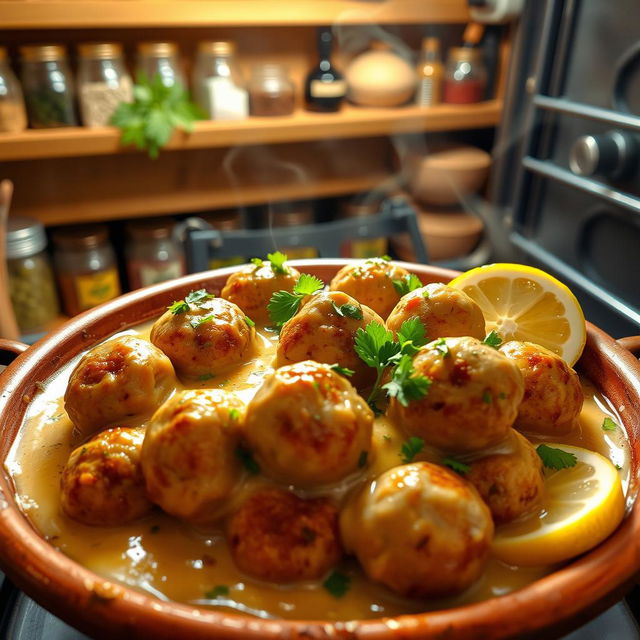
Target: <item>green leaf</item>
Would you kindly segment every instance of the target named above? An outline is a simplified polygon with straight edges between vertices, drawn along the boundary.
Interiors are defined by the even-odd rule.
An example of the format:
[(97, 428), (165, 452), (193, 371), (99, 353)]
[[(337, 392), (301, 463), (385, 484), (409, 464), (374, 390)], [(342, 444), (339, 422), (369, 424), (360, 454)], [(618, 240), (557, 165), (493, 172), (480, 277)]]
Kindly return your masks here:
[(253, 258), (251, 258), (250, 262), (256, 266), (258, 268), (262, 267), (263, 266), (263, 262), (262, 259), (255, 257)]
[(308, 274), (301, 274), (294, 286), (294, 292), (302, 296), (311, 295), (315, 293), (324, 287), (324, 282), (315, 276)]
[(354, 375), (355, 371), (351, 369), (343, 367), (338, 364), (332, 364), (330, 367), (333, 371), (337, 372), (337, 373), (346, 377), (350, 377)]
[(235, 450), (235, 454), (242, 464), (247, 471), (252, 475), (256, 475), (261, 471), (259, 466), (253, 457), (253, 453), (248, 449), (242, 446), (238, 446)]
[(210, 590), (205, 593), (205, 598), (212, 600), (219, 599), (220, 597), (229, 595), (229, 588), (225, 585), (217, 585)]
[(400, 404), (406, 407), (413, 401), (421, 399), (427, 394), (431, 384), (431, 380), (421, 375), (415, 375), (415, 371), (413, 366), (411, 357), (405, 354), (400, 359), (398, 364), (393, 371), (392, 380), (381, 388), (386, 390), (389, 397), (396, 398)]
[(139, 85), (134, 85), (133, 90), (134, 103), (137, 102), (145, 104), (152, 102), (152, 92), (150, 87), (143, 84), (137, 84)]
[(358, 468), (362, 468), (366, 465), (368, 456), (368, 451), (366, 451), (362, 450), (359, 456), (358, 463)]
[(337, 314), (342, 317), (346, 317), (358, 320), (363, 320), (363, 315), (362, 308), (354, 304), (346, 303), (342, 305), (337, 305), (334, 300), (332, 302), (333, 307)]
[(236, 420), (240, 417), (240, 413), (239, 409), (234, 407), (229, 410), (229, 415), (230, 419), (235, 420)]
[(284, 291), (278, 291), (273, 294), (267, 306), (267, 310), (270, 318), (276, 327), (280, 327), (297, 313), (301, 302), (301, 295)]
[(484, 338), (483, 343), (496, 349), (501, 345), (503, 341), (499, 334), (494, 330), (493, 330)]
[(334, 570), (323, 583), (323, 587), (333, 596), (336, 598), (341, 598), (348, 592), (350, 585), (350, 577), (345, 574), (338, 571)]
[(471, 467), (469, 465), (455, 459), (451, 457), (447, 457), (442, 460), (442, 464), (450, 468), (457, 473), (461, 475), (465, 475), (469, 472)]
[(252, 328), (256, 326), (254, 321), (252, 319), (245, 315), (244, 318), (245, 321), (248, 326)]
[(192, 317), (189, 321), (190, 326), (194, 329), (196, 329), (202, 325), (212, 322), (215, 318), (215, 314), (210, 314), (205, 316), (196, 316)]
[(426, 344), (427, 342), (426, 330), (423, 322), (419, 317), (415, 316), (403, 322), (397, 333), (398, 340), (401, 345), (410, 342), (414, 347), (418, 348)]
[(198, 376), (198, 380), (201, 381), (207, 381), (211, 379), (215, 378), (215, 375), (211, 373), (206, 373)]
[(603, 422), (602, 425), (602, 429), (605, 431), (615, 431), (618, 427), (617, 423), (609, 417), (605, 417)]
[(175, 301), (170, 305), (166, 308), (173, 314), (176, 315), (184, 313), (189, 310), (189, 305), (183, 300)]
[(202, 289), (191, 291), (184, 299), (186, 303), (190, 304), (194, 304), (199, 307), (206, 300), (215, 298), (215, 295), (207, 292), (203, 287)]
[(380, 259), (387, 262), (390, 262), (392, 259), (389, 255), (385, 254), (381, 256), (380, 255)]
[(440, 353), (441, 353), (443, 357), (447, 357), (451, 355), (450, 354), (449, 348), (445, 338), (441, 337), (432, 343), (434, 349)]
[(285, 264), (288, 259), (286, 255), (281, 252), (277, 251), (276, 252), (268, 254), (267, 257), (271, 264), (272, 271), (276, 274), (288, 274), (289, 271)]
[(406, 274), (402, 279), (398, 280), (392, 280), (393, 285), (396, 291), (401, 297), (407, 294), (416, 289), (421, 288), (423, 284), (418, 277), (414, 274)]
[(402, 444), (400, 455), (403, 463), (407, 464), (413, 461), (413, 460), (423, 449), (425, 444), (423, 439), (416, 436), (412, 436)]
[(575, 455), (558, 448), (554, 448), (547, 445), (542, 444), (535, 448), (545, 467), (558, 470), (575, 466), (577, 463), (577, 459)]
[(364, 328), (359, 328), (356, 333), (354, 347), (357, 354), (368, 366), (376, 368), (387, 366), (388, 359), (400, 351), (399, 345), (393, 341), (393, 334), (382, 325), (376, 322), (371, 322)]
[(491, 393), (487, 390), (486, 389), (483, 393), (482, 398), (483, 403), (487, 404), (491, 404), (492, 402), (492, 397)]

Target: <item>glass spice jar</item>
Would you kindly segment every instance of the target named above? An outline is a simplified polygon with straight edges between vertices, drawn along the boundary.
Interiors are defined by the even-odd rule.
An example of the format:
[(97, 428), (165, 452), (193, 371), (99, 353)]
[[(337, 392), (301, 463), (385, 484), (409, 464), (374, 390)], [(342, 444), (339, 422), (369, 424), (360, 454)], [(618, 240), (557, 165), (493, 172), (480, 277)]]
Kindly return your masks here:
[(153, 78), (158, 73), (165, 87), (171, 87), (175, 85), (179, 85), (186, 90), (187, 83), (179, 62), (177, 45), (173, 42), (140, 42), (137, 47), (137, 73), (143, 73), (149, 79)]
[(19, 328), (25, 340), (32, 342), (44, 332), (49, 324), (58, 316), (59, 309), (53, 274), (46, 249), (47, 241), (43, 225), (36, 220), (26, 217), (10, 216), (8, 220), (6, 243), (10, 298)]
[(250, 114), (256, 116), (283, 116), (292, 114), (294, 110), (295, 98), (295, 87), (288, 74), (288, 70), (284, 65), (272, 63), (263, 63), (253, 67), (252, 77), (248, 86), (250, 97)]
[(480, 49), (469, 47), (455, 47), (450, 49), (445, 72), (443, 95), (444, 103), (457, 104), (463, 104), (480, 102), (483, 98), (487, 81), (487, 72)]
[[(308, 201), (284, 201), (273, 203), (268, 205), (265, 217), (265, 227), (294, 227), (302, 225), (310, 225), (314, 223), (314, 217), (312, 204)], [(318, 250), (312, 246), (301, 246), (297, 244), (293, 246), (278, 247), (278, 250), (286, 254), (289, 259), (295, 259), (314, 258), (319, 256)]]
[[(235, 209), (217, 211), (213, 213), (202, 215), (201, 218), (212, 228), (222, 232), (242, 229), (244, 225), (241, 212)], [(243, 256), (231, 256), (227, 258), (210, 258), (208, 263), (209, 269), (213, 269), (240, 264), (243, 264), (247, 259)]]
[[(364, 259), (385, 255), (388, 251), (388, 241), (386, 237), (374, 237), (372, 238), (363, 238), (359, 239), (355, 238), (343, 243), (341, 247), (341, 257)], [(366, 217), (377, 214), (380, 209), (380, 197), (372, 197), (370, 193), (364, 193), (356, 196), (342, 203), (339, 215), (339, 219), (355, 218), (362, 218), (363, 225), (366, 225)]]
[(27, 128), (27, 120), (26, 113), (22, 91), (20, 85), (9, 64), (6, 48), (0, 46), (0, 132), (20, 132)]
[(127, 242), (125, 250), (127, 274), (130, 288), (135, 289), (173, 279), (185, 274), (184, 256), (181, 248), (173, 238), (172, 233), (174, 225), (172, 221), (157, 219), (152, 219), (130, 223), (126, 226)]
[(74, 126), (78, 124), (74, 104), (74, 86), (67, 60), (65, 47), (58, 45), (31, 45), (21, 47), (22, 67), (22, 83), (30, 126), (35, 129)]
[(72, 316), (120, 295), (121, 290), (115, 256), (109, 241), (107, 228), (103, 224), (57, 230), (53, 236), (55, 249), (54, 262), (65, 313)]
[(131, 102), (133, 97), (133, 83), (126, 69), (122, 52), (122, 46), (117, 43), (85, 43), (79, 45), (78, 80), (78, 91), (80, 108), (83, 124), (88, 127), (100, 127), (109, 125), (112, 116), (120, 102)]

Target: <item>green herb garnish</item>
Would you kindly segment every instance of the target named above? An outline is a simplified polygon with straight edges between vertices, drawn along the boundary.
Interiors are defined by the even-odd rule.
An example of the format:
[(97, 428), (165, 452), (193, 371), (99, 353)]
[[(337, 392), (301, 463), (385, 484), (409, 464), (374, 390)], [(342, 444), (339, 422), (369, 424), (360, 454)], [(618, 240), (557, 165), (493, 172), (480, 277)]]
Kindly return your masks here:
[(407, 464), (413, 461), (413, 460), (423, 449), (425, 444), (423, 439), (415, 436), (412, 436), (402, 444), (400, 455), (403, 463)]
[(197, 306), (201, 306), (204, 301), (215, 298), (215, 294), (208, 293), (205, 288), (193, 291), (192, 291), (184, 298), (185, 302), (189, 304), (193, 304)]
[(444, 357), (450, 356), (449, 348), (445, 338), (441, 337), (433, 342), (433, 348), (437, 351)]
[(493, 330), (484, 338), (483, 343), (496, 349), (501, 345), (503, 341), (499, 334), (494, 330)]
[(189, 305), (183, 300), (179, 301), (175, 301), (170, 305), (167, 308), (172, 314), (176, 315), (184, 313), (189, 310)]
[(450, 468), (457, 473), (461, 475), (465, 475), (471, 470), (469, 465), (450, 457), (447, 457), (442, 460), (442, 464)]
[(575, 466), (577, 463), (577, 459), (575, 455), (558, 448), (548, 447), (550, 446), (542, 444), (535, 448), (545, 467), (558, 470)]
[(307, 274), (302, 274), (294, 286), (292, 293), (284, 290), (273, 293), (267, 308), (270, 318), (276, 327), (280, 327), (297, 313), (303, 298), (307, 295), (311, 295), (324, 287), (324, 283), (317, 277)]
[(252, 475), (256, 475), (260, 472), (260, 468), (253, 456), (253, 453), (248, 449), (242, 446), (238, 446), (235, 450), (235, 454), (242, 464), (247, 471)]
[(423, 287), (423, 284), (418, 277), (414, 274), (407, 274), (401, 279), (392, 281), (394, 287), (396, 291), (401, 297), (407, 294), (416, 289)]
[(366, 465), (368, 456), (368, 451), (367, 451), (362, 450), (360, 454), (358, 460), (358, 468), (362, 468)]
[(415, 375), (415, 370), (410, 356), (405, 354), (400, 359), (392, 374), (392, 380), (383, 386), (389, 396), (397, 399), (400, 404), (407, 407), (411, 401), (420, 399), (426, 395), (431, 385), (431, 380), (421, 375)]
[(204, 316), (196, 316), (190, 319), (189, 323), (192, 328), (196, 329), (202, 325), (202, 324), (206, 324), (212, 322), (215, 318), (215, 314), (211, 314)]
[(400, 343), (402, 353), (413, 355), (423, 346), (427, 343), (427, 338), (424, 323), (417, 317), (413, 317), (403, 322), (397, 333), (398, 342)]
[(333, 596), (336, 598), (341, 598), (348, 592), (350, 585), (350, 577), (345, 574), (338, 571), (334, 570), (323, 583), (323, 587)]
[(492, 397), (491, 393), (487, 390), (486, 389), (483, 393), (482, 398), (483, 403), (487, 404), (491, 404), (492, 402)]
[(363, 320), (363, 315), (362, 308), (354, 304), (348, 303), (341, 305), (337, 305), (335, 301), (332, 301), (333, 308), (339, 316), (352, 318), (358, 320)]
[(236, 420), (240, 417), (240, 413), (239, 409), (234, 407), (229, 410), (229, 415), (230, 419), (235, 420)]
[(206, 381), (214, 378), (215, 376), (214, 374), (210, 373), (206, 373), (198, 376), (198, 380), (201, 381)]
[(614, 431), (616, 430), (618, 426), (616, 422), (609, 417), (605, 417), (603, 422), (602, 425), (602, 429), (605, 431)]
[(256, 326), (254, 321), (252, 319), (245, 315), (244, 318), (245, 321), (247, 325), (251, 328), (255, 327)]
[(354, 375), (355, 371), (351, 369), (344, 367), (343, 367), (338, 364), (332, 364), (330, 367), (333, 371), (337, 372), (337, 373), (346, 377), (350, 377)]
[(273, 273), (278, 274), (289, 274), (289, 269), (285, 265), (287, 259), (287, 255), (277, 250), (276, 252), (268, 254), (267, 257), (271, 265)]
[(220, 597), (229, 595), (229, 587), (225, 585), (217, 585), (210, 590), (205, 593), (205, 598), (212, 600), (219, 599)]
[(380, 259), (387, 262), (390, 262), (392, 259), (389, 255), (385, 254), (381, 256), (380, 255)]
[(256, 268), (259, 268), (263, 266), (263, 264), (264, 264), (262, 259), (256, 257), (252, 257), (250, 261)]

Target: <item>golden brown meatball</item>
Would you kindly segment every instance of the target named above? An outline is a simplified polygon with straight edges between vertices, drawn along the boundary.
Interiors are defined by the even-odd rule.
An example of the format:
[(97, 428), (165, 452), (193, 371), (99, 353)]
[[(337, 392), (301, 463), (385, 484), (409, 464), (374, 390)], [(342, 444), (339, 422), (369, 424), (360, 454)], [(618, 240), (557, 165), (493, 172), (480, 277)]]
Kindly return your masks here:
[(150, 340), (168, 356), (179, 373), (188, 376), (198, 376), (216, 373), (228, 366), (242, 362), (247, 358), (255, 342), (255, 330), (246, 319), (245, 313), (236, 305), (221, 298), (211, 298), (189, 305), (189, 309), (177, 314), (168, 309), (152, 326)]
[(432, 283), (411, 292), (402, 297), (387, 319), (387, 328), (396, 335), (403, 322), (417, 316), (423, 322), (429, 341), (441, 337), (471, 336), (482, 340), (485, 336), (485, 321), (480, 307), (465, 293), (441, 283)]
[(523, 393), (523, 381), (520, 372), (513, 362), (497, 350), (472, 337), (454, 337), (435, 340), (422, 348), (414, 358), (413, 363), (417, 375), (423, 375), (432, 381), (426, 396), (404, 407), (394, 398), (390, 401), (389, 414), (399, 427), (409, 435), (421, 437), (428, 444), (448, 452), (468, 452), (495, 445), (507, 436), (516, 416)]
[(248, 265), (238, 270), (230, 276), (221, 292), (221, 297), (234, 303), (244, 311), (251, 319), (260, 324), (269, 324), (270, 322), (267, 306), (273, 294), (278, 291), (283, 290), (291, 292), (300, 274), (296, 269), (285, 265), (286, 273), (274, 272), (270, 262), (266, 261), (261, 265)]
[(136, 337), (125, 335), (108, 341), (93, 348), (82, 358), (71, 374), (64, 398), (66, 411), (74, 424), (82, 434), (87, 435), (116, 422), (132, 417), (152, 414), (175, 387), (176, 381), (172, 364), (165, 354), (148, 341)]
[(287, 491), (271, 488), (255, 491), (231, 518), (227, 528), (227, 538), (231, 554), (238, 567), (246, 573), (263, 580), (281, 583), (318, 579), (336, 564), (342, 554), (338, 533), (338, 510), (326, 499), (302, 499)]
[(578, 375), (561, 357), (541, 346), (527, 342), (510, 341), (500, 347), (500, 351), (517, 365), (524, 377), (524, 396), (519, 408), (515, 424), (516, 428), (532, 433), (548, 435), (562, 435), (572, 431), (583, 404), (583, 394)]
[(152, 505), (146, 495), (144, 480), (140, 464), (140, 452), (145, 432), (140, 429), (116, 427), (99, 434), (85, 444), (75, 449), (71, 454), (61, 477), (61, 503), (63, 511), (70, 517), (83, 524), (101, 526), (115, 526), (124, 524), (150, 513)]
[(403, 596), (424, 598), (446, 596), (462, 592), (480, 576), (489, 552), (493, 534), (491, 514), (473, 486), (448, 469), (426, 462), (419, 462), (392, 468), (367, 485), (348, 502), (340, 517), (340, 530), (345, 550), (355, 554), (368, 577), (383, 584)]
[(523, 436), (513, 430), (509, 448), (504, 452), (498, 452), (470, 463), (470, 470), (464, 477), (474, 485), (490, 509), (494, 520), (497, 524), (511, 521), (528, 512), (532, 511), (541, 500), (544, 490), (543, 464), (533, 445)]
[(400, 295), (393, 284), (393, 280), (401, 280), (410, 274), (403, 268), (382, 258), (372, 258), (365, 261), (349, 264), (340, 269), (331, 281), (329, 289), (333, 291), (342, 291), (357, 299), (360, 303), (369, 307), (385, 319), (400, 300)]
[(373, 413), (346, 378), (334, 372), (329, 365), (306, 361), (278, 369), (268, 378), (248, 405), (245, 426), (245, 436), (250, 448), (255, 451), (261, 469), (273, 478), (302, 487), (312, 487), (336, 482), (358, 469), (371, 447)]
[[(356, 332), (371, 322), (383, 323), (382, 319), (373, 311), (345, 293), (336, 291), (317, 294), (311, 297), (297, 314), (282, 326), (277, 349), (277, 366), (308, 360), (330, 364), (338, 364), (354, 371), (351, 381), (358, 388), (374, 383), (375, 371), (361, 360), (355, 351), (354, 346)], [(357, 311), (355, 318), (338, 311), (345, 305), (352, 305)]]
[(218, 510), (238, 485), (243, 473), (236, 452), (245, 411), (243, 403), (234, 395), (219, 389), (185, 390), (175, 395), (154, 414), (148, 426), (142, 449), (141, 462), (149, 497), (165, 511), (175, 516), (193, 521), (206, 521), (215, 519)]

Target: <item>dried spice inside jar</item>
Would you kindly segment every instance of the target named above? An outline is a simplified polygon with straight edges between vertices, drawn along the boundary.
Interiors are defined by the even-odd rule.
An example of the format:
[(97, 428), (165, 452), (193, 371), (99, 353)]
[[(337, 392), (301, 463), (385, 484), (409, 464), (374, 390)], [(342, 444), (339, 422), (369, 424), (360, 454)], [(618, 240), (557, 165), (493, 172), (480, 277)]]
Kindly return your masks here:
[(295, 99), (293, 82), (289, 79), (286, 67), (278, 64), (268, 63), (255, 66), (249, 87), (250, 97), (250, 111), (253, 116), (280, 116), (293, 114)]
[(0, 132), (18, 132), (25, 129), (27, 125), (27, 121), (25, 107), (22, 92), (18, 81), (10, 67), (7, 57), (7, 52), (4, 47), (0, 47)]

